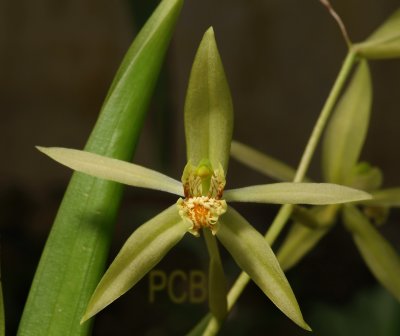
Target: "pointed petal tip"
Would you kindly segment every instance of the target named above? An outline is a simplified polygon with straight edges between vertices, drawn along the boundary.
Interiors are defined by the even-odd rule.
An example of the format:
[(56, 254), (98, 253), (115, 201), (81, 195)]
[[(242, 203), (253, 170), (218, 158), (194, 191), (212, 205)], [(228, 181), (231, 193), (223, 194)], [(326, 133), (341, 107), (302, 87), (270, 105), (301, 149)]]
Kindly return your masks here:
[(47, 147), (39, 146), (35, 146), (35, 148), (41, 152), (45, 153), (44, 152), (46, 151)]
[(80, 325), (84, 324), (87, 320), (88, 320), (93, 316), (91, 316), (86, 313), (85, 313), (80, 321)]
[(213, 26), (210, 26), (205, 33), (205, 35), (209, 35), (213, 36), (215, 35)]
[(307, 331), (312, 332), (312, 329), (305, 321), (304, 324), (302, 327), (303, 329)]

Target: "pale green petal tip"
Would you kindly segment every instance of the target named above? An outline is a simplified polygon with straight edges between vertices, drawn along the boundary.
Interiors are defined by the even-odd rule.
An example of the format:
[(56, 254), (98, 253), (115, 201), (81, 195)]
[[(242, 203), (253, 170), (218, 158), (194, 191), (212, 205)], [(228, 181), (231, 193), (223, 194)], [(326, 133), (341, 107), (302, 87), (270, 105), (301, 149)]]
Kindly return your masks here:
[(205, 37), (210, 38), (211, 38), (215, 39), (215, 35), (214, 30), (212, 26), (210, 26), (207, 30), (204, 35), (204, 39)]
[(43, 153), (47, 155), (47, 154), (49, 150), (49, 149), (48, 147), (36, 146), (35, 147), (36, 149)]

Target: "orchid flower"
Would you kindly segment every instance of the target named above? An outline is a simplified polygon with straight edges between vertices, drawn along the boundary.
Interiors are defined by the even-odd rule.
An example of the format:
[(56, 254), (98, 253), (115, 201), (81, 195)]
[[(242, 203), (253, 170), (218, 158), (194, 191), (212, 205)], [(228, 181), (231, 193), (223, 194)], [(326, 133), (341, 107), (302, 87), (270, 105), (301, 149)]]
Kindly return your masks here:
[(330, 204), (369, 199), (369, 194), (355, 189), (334, 184), (298, 183), (280, 183), (252, 186), (225, 191), (226, 178), (233, 126), (233, 110), (231, 97), (212, 28), (205, 33), (198, 50), (191, 71), (184, 111), (188, 163), (184, 169), (181, 182), (153, 170), (130, 163), (75, 149), (38, 147), (38, 149), (53, 159), (77, 171), (101, 178), (133, 186), (154, 189), (174, 194), (180, 197), (177, 202), (136, 229), (126, 242), (100, 281), (89, 303), (82, 322), (96, 314), (131, 288), (166, 255), (169, 250), (188, 232), (197, 237), (202, 234), (205, 238), (210, 257), (209, 272), (209, 302), (211, 313), (221, 321), (227, 314), (226, 285), (216, 238), (222, 243), (237, 263), (253, 280), (280, 310), (302, 328), (310, 330), (303, 318), (295, 296), (273, 252), (261, 234), (256, 230), (234, 209), (226, 202), (246, 202), (308, 204)]

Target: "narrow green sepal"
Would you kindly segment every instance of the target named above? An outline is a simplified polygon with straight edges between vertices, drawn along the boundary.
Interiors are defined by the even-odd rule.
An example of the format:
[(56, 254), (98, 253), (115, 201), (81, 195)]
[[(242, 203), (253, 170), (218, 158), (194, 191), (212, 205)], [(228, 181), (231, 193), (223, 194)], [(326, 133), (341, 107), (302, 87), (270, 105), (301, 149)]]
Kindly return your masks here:
[(53, 147), (49, 148), (39, 147), (38, 145), (37, 149), (56, 161), (72, 169), (92, 176), (132, 186), (158, 190), (168, 192), (179, 196), (183, 196), (183, 188), (180, 182), (156, 171), (128, 162), (111, 158), (88, 152), (74, 149)]
[(343, 219), (347, 229), (351, 232), (358, 249), (366, 264), (379, 282), (400, 302), (400, 256), (390, 244), (380, 234), (360, 211), (355, 206), (345, 206), (343, 213)]
[(332, 118), (329, 122), (323, 141), (322, 164), (324, 177), (327, 182), (347, 185), (353, 168), (357, 162), (366, 137), (369, 122), (372, 99), (372, 88), (370, 74), (367, 62), (363, 59), (358, 66), (345, 92), (337, 104), (333, 113)]
[(210, 312), (221, 322), (226, 316), (228, 311), (227, 306), (227, 287), (226, 280), (220, 256), (216, 239), (209, 229), (203, 229), (203, 231), (210, 259), (209, 264), (209, 281), (208, 285), (209, 295), (209, 302)]
[(296, 220), (291, 227), (284, 241), (276, 253), (277, 258), (283, 270), (286, 271), (294, 266), (304, 258), (330, 230), (335, 220), (338, 207), (336, 206), (318, 206), (308, 210), (308, 215), (295, 217)]
[(362, 204), (374, 206), (393, 207), (400, 207), (400, 187), (393, 187), (395, 188), (390, 188), (378, 190), (371, 193), (372, 197), (372, 199), (359, 202)]
[[(232, 141), (231, 148), (231, 156), (235, 159), (242, 163), (267, 176), (282, 182), (290, 181), (294, 180), (296, 170), (288, 165), (274, 158), (252, 148), (237, 141)], [(305, 179), (306, 182), (309, 179)]]
[(131, 288), (167, 254), (169, 250), (179, 242), (191, 226), (180, 218), (175, 204), (170, 207), (138, 228), (128, 239), (104, 275), (97, 287), (90, 300), (86, 311), (80, 323), (82, 323), (89, 319), (126, 292)]
[(220, 220), (220, 225), (216, 235), (221, 242), (232, 256), (240, 268), (247, 273), (260, 288), (280, 310), (294, 322), (305, 330), (311, 330), (304, 320), (294, 294), (273, 252), (263, 236), (250, 225), (240, 214), (230, 207), (224, 216)]
[(226, 174), (228, 163), (233, 126), (233, 107), (230, 92), (216, 43), (213, 29), (210, 27), (204, 35), (197, 52), (191, 71), (185, 104), (185, 129), (188, 160), (196, 167), (202, 159), (208, 159), (215, 170), (221, 164)]
[(227, 201), (268, 203), (281, 204), (310, 204), (314, 205), (337, 204), (371, 199), (371, 195), (363, 191), (335, 184), (325, 183), (298, 183), (282, 182), (263, 185), (258, 185), (228, 190), (224, 192), (224, 197)]
[(400, 57), (400, 9), (398, 9), (367, 39), (363, 42), (354, 44), (352, 48), (356, 53), (363, 57), (373, 59), (383, 59)]

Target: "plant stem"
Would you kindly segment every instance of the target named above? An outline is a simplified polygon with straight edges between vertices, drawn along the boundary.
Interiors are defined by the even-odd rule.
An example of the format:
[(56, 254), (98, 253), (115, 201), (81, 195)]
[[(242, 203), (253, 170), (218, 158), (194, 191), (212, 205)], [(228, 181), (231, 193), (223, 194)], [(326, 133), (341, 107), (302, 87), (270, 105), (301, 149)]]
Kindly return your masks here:
[[(311, 160), (326, 124), (344, 85), (356, 60), (356, 54), (350, 50), (346, 57), (339, 73), (312, 132), (295, 174), (293, 182), (301, 182), (304, 178), (310, 164)], [(269, 244), (272, 245), (284, 227), (291, 214), (293, 209), (293, 205), (286, 204), (281, 206), (279, 211), (265, 236)], [(246, 273), (242, 272), (237, 279), (228, 294), (228, 312), (232, 308), (251, 278)], [(212, 316), (203, 335), (215, 335), (219, 329), (219, 322)]]

